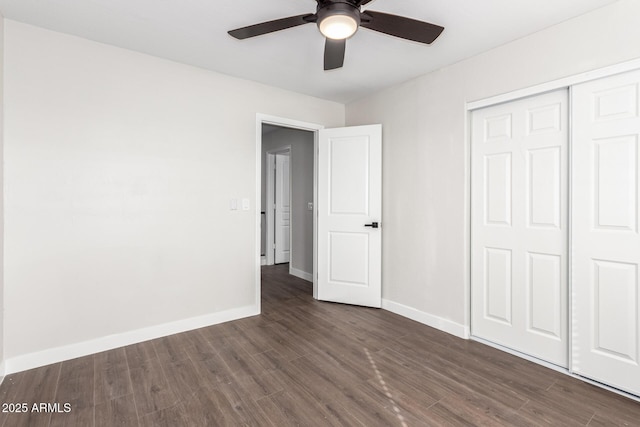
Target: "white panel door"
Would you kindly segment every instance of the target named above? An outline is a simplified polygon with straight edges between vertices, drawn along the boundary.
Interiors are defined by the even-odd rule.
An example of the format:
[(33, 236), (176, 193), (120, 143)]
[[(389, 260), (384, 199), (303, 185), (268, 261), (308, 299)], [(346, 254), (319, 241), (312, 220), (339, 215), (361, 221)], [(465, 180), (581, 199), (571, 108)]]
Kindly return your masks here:
[(564, 367), (568, 366), (567, 317), (567, 145), (568, 139), (567, 116), (567, 90), (562, 90), (478, 110), (472, 113), (472, 308), (472, 335)]
[(290, 218), (291, 214), (290, 209), (290, 158), (289, 154), (275, 154), (275, 161), (276, 165), (275, 170), (275, 250), (275, 263), (277, 264), (290, 262)]
[(323, 130), (319, 131), (318, 182), (318, 299), (350, 304), (375, 307), (381, 307), (381, 125), (355, 127)]
[(640, 134), (639, 99), (640, 72), (631, 72), (575, 86), (572, 93), (572, 122), (574, 126), (572, 148), (572, 247), (573, 265), (572, 276), (573, 306), (575, 322), (573, 332), (572, 369), (576, 373), (640, 396), (640, 299), (638, 269), (640, 262), (640, 241), (638, 215), (640, 151), (638, 145)]

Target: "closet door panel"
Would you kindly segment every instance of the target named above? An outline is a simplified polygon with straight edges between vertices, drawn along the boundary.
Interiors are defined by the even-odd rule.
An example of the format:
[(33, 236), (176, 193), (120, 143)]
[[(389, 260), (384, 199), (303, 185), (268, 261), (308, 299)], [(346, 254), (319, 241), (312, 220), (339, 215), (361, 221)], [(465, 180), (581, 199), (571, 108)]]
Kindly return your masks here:
[(638, 207), (640, 176), (639, 140), (640, 134), (639, 100), (640, 72), (631, 72), (578, 85), (572, 89), (572, 255), (573, 329), (572, 370), (576, 373), (640, 396), (640, 299), (638, 269), (640, 262), (640, 236), (638, 232)]
[(562, 90), (473, 111), (472, 117), (472, 335), (564, 367), (568, 365), (567, 320), (567, 162), (568, 127), (567, 90)]

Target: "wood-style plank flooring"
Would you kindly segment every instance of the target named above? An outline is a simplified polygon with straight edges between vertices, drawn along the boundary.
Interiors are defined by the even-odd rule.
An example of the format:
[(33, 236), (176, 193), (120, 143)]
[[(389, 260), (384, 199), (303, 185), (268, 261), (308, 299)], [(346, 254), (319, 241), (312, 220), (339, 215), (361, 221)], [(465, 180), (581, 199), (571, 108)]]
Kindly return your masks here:
[(314, 301), (310, 284), (287, 274), (287, 266), (263, 267), (262, 315), (146, 342), (7, 376), (0, 388), (1, 403), (70, 403), (70, 413), (0, 413), (0, 425), (7, 426), (258, 426), (401, 426), (444, 425), (571, 426), (640, 425), (640, 404), (476, 342), (459, 339), (386, 311)]

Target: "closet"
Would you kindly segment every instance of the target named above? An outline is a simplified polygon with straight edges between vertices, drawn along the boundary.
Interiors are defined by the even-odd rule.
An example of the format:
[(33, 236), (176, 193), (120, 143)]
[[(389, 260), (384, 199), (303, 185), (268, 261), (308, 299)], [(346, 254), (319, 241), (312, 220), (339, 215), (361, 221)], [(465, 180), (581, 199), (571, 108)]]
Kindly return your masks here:
[(640, 397), (640, 299), (639, 284), (640, 244), (638, 206), (640, 196), (639, 103), (640, 71), (632, 71), (582, 83), (563, 89), (474, 110), (471, 115), (471, 331), (474, 336), (566, 369), (574, 373)]

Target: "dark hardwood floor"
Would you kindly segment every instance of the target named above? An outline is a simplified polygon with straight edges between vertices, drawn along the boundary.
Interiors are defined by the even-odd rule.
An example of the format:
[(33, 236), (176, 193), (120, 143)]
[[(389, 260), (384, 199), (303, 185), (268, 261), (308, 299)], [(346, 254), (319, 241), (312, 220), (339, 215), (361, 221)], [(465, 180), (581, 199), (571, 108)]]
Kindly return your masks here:
[[(28, 403), (28, 413), (0, 413), (0, 426), (246, 426), (352, 426), (495, 425), (521, 426), (536, 425), (573, 426), (640, 425), (640, 403), (603, 390), (473, 341), (459, 339), (386, 311), (318, 302), (311, 297), (311, 284), (286, 274), (287, 266), (263, 267), (263, 315), (179, 334), (7, 376), (0, 388), (1, 403)], [(60, 402), (61, 413), (31, 412), (32, 404)], [(71, 411), (65, 414), (63, 404), (69, 402)]]

